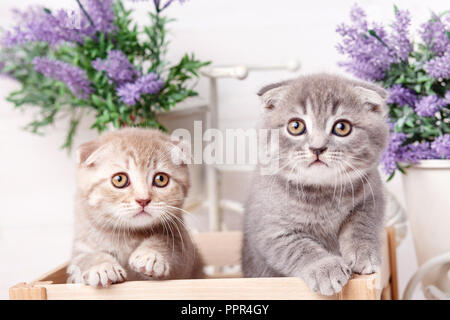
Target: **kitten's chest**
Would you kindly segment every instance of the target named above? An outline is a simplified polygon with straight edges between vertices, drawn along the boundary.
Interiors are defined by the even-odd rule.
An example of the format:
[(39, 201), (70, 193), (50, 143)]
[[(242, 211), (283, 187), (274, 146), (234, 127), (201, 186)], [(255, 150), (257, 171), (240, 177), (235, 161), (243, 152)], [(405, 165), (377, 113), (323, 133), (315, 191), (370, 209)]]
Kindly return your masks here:
[(115, 251), (115, 255), (120, 264), (126, 266), (128, 263), (129, 258), (133, 251), (137, 248), (138, 244), (136, 243), (137, 244), (132, 243), (134, 244), (125, 245), (118, 247), (116, 253)]
[(288, 213), (285, 217), (289, 223), (287, 224), (288, 228), (294, 228), (295, 230), (310, 234), (315, 238), (320, 240), (329, 250), (334, 251), (337, 247), (340, 229), (345, 220), (350, 213), (351, 208), (342, 204), (340, 206), (328, 201), (309, 203), (311, 202), (303, 202), (296, 198), (289, 202), (289, 208)]
[(127, 238), (109, 237), (109, 239), (105, 239), (102, 241), (100, 246), (104, 248), (102, 249), (112, 254), (119, 262), (122, 266), (127, 265), (129, 257), (131, 254), (138, 246), (142, 241), (142, 240), (133, 239)]
[(287, 201), (288, 210), (297, 222), (307, 224), (312, 224), (340, 226), (342, 223), (350, 213), (352, 208), (346, 204), (333, 201), (305, 201), (302, 199), (296, 198), (292, 198)]

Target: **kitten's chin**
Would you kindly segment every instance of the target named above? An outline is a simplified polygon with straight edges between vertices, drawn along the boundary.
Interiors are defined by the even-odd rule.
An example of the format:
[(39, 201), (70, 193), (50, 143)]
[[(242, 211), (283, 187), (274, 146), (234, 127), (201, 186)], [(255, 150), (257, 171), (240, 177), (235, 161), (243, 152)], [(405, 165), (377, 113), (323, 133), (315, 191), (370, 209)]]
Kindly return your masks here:
[(127, 223), (129, 227), (137, 229), (142, 229), (151, 227), (157, 223), (158, 223), (159, 219), (154, 215), (148, 213), (144, 211), (140, 211), (135, 214), (131, 217), (127, 219)]
[(335, 185), (335, 184), (339, 185), (340, 181), (338, 170), (335, 168), (327, 166), (323, 164), (315, 164), (303, 169), (299, 173), (299, 182), (303, 184), (320, 185)]

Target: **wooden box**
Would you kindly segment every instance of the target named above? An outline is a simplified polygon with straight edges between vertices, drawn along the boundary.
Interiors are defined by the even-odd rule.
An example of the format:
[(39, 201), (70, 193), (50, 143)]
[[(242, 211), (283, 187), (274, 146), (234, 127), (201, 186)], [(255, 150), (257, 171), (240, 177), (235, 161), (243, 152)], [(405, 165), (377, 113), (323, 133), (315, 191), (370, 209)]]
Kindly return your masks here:
[[(311, 292), (302, 279), (290, 277), (280, 278), (243, 278), (238, 274), (230, 274), (218, 273), (205, 279), (193, 280), (131, 281), (113, 285), (107, 288), (94, 288), (81, 284), (66, 284), (66, 270), (67, 264), (62, 265), (35, 280), (30, 283), (20, 283), (9, 289), (10, 299), (31, 299), (44, 300), (77, 299), (180, 299), (232, 299), (236, 300), (271, 299), (397, 299), (397, 289), (395, 247), (395, 240), (393, 229), (389, 229), (385, 234), (385, 239), (383, 249), (383, 264), (379, 273), (368, 275), (354, 275), (338, 295), (327, 297)], [(238, 232), (222, 232), (220, 233), (208, 233), (194, 234), (193, 238), (202, 254), (207, 265), (213, 266), (217, 269), (223, 269), (224, 266), (239, 265), (242, 234)]]

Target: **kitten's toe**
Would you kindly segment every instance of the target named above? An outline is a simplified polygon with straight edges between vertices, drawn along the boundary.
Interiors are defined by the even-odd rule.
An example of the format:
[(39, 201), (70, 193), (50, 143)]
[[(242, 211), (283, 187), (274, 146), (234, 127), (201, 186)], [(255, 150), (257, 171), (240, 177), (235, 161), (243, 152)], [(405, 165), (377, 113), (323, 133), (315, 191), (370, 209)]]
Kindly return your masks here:
[(380, 267), (381, 261), (380, 254), (374, 250), (366, 249), (356, 250), (354, 257), (354, 261), (352, 267), (353, 272), (360, 274), (369, 274), (373, 273), (378, 272)]
[(335, 257), (333, 256), (324, 258), (309, 266), (304, 274), (303, 278), (311, 290), (320, 294), (329, 296), (340, 292), (342, 288), (347, 282), (351, 275), (351, 271), (350, 269), (341, 257)]
[(144, 252), (138, 252), (130, 257), (129, 262), (131, 268), (137, 272), (143, 273), (145, 275), (157, 279), (166, 279), (169, 275), (170, 267), (163, 255), (158, 252), (151, 250)]
[(91, 286), (96, 287), (107, 287), (112, 284), (121, 282), (125, 281), (126, 277), (126, 272), (120, 265), (109, 263), (104, 263), (91, 267), (90, 269), (83, 273), (82, 278), (84, 283)]

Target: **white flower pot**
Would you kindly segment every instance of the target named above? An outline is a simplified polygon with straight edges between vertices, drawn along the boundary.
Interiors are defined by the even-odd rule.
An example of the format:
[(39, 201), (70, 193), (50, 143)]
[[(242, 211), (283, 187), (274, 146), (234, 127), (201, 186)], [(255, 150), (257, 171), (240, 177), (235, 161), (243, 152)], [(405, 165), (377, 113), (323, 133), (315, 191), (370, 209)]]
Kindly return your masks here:
[[(402, 175), (408, 216), (410, 223), (419, 267), (432, 258), (442, 254), (450, 252), (450, 160), (424, 160), (412, 166), (406, 170), (407, 175)], [(435, 268), (424, 277), (422, 283), (424, 289), (432, 285), (444, 292), (450, 292), (450, 266), (444, 264)], [(427, 294), (427, 290), (424, 290), (425, 296), (430, 298)]]

